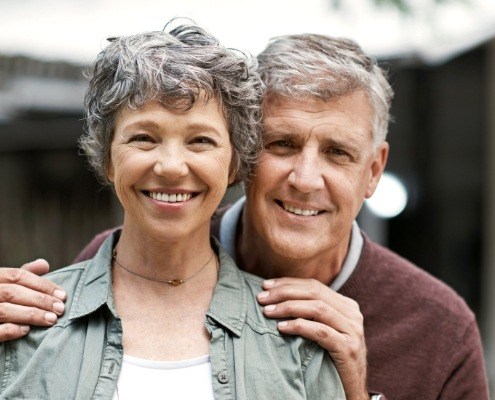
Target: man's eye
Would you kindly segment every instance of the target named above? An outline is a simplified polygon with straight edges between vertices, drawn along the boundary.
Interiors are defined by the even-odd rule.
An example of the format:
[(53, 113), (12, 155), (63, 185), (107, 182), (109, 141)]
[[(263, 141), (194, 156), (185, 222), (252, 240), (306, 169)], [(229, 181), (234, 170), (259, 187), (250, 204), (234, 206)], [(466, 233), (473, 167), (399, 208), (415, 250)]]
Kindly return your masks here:
[(267, 143), (267, 147), (280, 147), (282, 148), (287, 147), (291, 147), (293, 146), (291, 142), (286, 140), (276, 140), (278, 141), (273, 141), (269, 143)]
[(346, 151), (340, 148), (331, 148), (327, 150), (327, 155), (332, 158), (340, 160), (351, 160), (352, 156)]

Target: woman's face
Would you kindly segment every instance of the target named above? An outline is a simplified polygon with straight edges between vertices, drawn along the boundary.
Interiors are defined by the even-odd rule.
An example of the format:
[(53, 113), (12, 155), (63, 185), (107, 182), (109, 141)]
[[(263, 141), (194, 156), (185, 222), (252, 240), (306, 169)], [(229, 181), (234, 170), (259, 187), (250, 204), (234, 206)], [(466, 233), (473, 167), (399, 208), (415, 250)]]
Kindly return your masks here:
[(217, 101), (211, 100), (207, 102), (199, 101), (188, 111), (163, 108), (158, 102), (150, 101), (137, 110), (123, 108), (117, 117), (111, 148), (111, 159), (108, 176), (125, 211), (125, 219), (124, 226), (132, 227), (152, 235), (161, 241), (174, 242), (184, 238), (192, 238), (191, 234), (208, 235), (211, 217), (222, 199), (229, 182), (229, 167), (232, 156), (232, 148), (225, 119)]

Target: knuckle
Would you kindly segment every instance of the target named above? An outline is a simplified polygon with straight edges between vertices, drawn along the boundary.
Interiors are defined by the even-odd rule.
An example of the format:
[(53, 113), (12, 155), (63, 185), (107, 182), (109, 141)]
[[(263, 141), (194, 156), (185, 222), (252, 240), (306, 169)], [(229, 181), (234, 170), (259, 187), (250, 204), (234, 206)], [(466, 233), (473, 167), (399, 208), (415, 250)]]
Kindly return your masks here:
[(291, 325), (294, 332), (298, 333), (302, 332), (303, 328), (303, 321), (301, 318), (297, 318), (291, 322)]
[(17, 296), (18, 291), (14, 285), (0, 285), (0, 297), (1, 301), (6, 302), (13, 302)]
[(318, 342), (324, 341), (329, 338), (329, 333), (327, 327), (323, 325), (318, 325), (316, 328), (315, 332), (317, 339)]
[(319, 296), (321, 293), (321, 284), (318, 280), (314, 279), (310, 279), (309, 282), (309, 291), (313, 297), (319, 297)]
[(37, 293), (35, 299), (36, 303), (39, 305), (45, 307), (43, 308), (48, 308), (52, 306), (52, 304), (48, 297), (42, 293)]
[(274, 289), (270, 292), (273, 293), (274, 297), (275, 297), (280, 300), (283, 299), (287, 299), (290, 295), (290, 291), (288, 287), (286, 286), (281, 286)]
[(37, 318), (37, 310), (34, 308), (30, 307), (27, 311), (27, 315), (28, 319), (30, 322), (34, 322)]
[(20, 282), (27, 272), (23, 270), (18, 268), (8, 268), (5, 275), (6, 281), (6, 282), (16, 284)]
[(0, 322), (4, 322), (5, 321), (7, 316), (8, 316), (8, 313), (6, 305), (4, 303), (0, 303)]
[(361, 347), (358, 342), (352, 342), (348, 344), (347, 350), (348, 356), (352, 359), (357, 359), (360, 353), (361, 349)]
[(316, 301), (314, 307), (315, 317), (318, 318), (324, 316), (328, 314), (328, 306), (325, 302), (321, 301)]
[(17, 338), (21, 336), (21, 333), (19, 327), (13, 324), (8, 323), (0, 325), (0, 342)]

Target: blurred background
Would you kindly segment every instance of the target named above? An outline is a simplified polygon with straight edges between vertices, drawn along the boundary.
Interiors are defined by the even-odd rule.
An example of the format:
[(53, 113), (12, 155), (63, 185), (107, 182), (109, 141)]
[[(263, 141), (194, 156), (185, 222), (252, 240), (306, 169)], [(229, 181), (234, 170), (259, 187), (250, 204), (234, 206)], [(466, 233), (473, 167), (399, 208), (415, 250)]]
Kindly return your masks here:
[[(257, 54), (271, 37), (281, 34), (311, 32), (354, 38), (387, 69), (396, 94), (392, 109), (394, 120), (389, 135), (391, 149), (387, 178), (382, 180), (379, 190), (363, 209), (359, 217), (360, 224), (370, 235), (454, 287), (476, 313), (482, 331), (488, 368), (494, 393), (495, 354), (495, 0), (272, 0), (233, 1), (229, 0), (134, 1), (118, 0), (0, 0), (0, 182), (3, 186), (0, 197), (0, 266), (16, 266), (39, 257), (48, 258), (53, 268), (69, 264), (83, 246), (99, 231), (121, 223), (121, 211), (110, 190), (100, 186), (87, 168), (85, 158), (79, 154), (76, 142), (83, 129), (82, 101), (87, 82), (83, 75), (106, 42), (106, 37), (161, 29), (170, 18), (180, 16), (189, 17), (214, 34), (226, 45)], [(242, 193), (241, 187), (229, 192), (228, 201)]]

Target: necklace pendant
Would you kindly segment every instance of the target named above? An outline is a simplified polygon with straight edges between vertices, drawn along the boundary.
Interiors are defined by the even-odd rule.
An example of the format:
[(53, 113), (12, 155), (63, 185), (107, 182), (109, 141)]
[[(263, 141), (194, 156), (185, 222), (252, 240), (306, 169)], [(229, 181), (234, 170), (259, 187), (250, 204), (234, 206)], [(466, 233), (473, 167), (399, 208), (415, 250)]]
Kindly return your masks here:
[(173, 280), (167, 281), (168, 284), (172, 286), (177, 286), (185, 282), (184, 280), (179, 279), (175, 279)]

